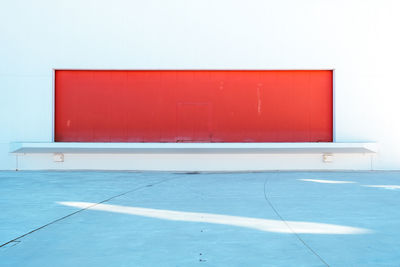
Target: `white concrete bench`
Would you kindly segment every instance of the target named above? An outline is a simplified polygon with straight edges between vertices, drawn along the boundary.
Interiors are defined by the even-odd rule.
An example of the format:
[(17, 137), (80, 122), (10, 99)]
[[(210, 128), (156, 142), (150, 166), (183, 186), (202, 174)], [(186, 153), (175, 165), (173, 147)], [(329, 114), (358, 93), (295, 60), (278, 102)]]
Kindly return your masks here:
[(10, 152), (13, 153), (254, 153), (277, 154), (323, 154), (344, 153), (348, 154), (355, 153), (376, 153), (378, 149), (377, 143), (339, 143), (335, 142), (329, 143), (96, 143), (74, 142), (15, 142), (10, 144)]

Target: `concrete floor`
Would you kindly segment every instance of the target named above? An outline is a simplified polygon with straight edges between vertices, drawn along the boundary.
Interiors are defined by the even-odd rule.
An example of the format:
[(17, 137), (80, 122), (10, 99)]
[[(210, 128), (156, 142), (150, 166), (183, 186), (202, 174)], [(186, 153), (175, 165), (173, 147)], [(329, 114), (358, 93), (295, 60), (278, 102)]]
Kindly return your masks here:
[(178, 174), (174, 173), (151, 172), (0, 172), (0, 266), (238, 266), (400, 266), (400, 172), (295, 172)]

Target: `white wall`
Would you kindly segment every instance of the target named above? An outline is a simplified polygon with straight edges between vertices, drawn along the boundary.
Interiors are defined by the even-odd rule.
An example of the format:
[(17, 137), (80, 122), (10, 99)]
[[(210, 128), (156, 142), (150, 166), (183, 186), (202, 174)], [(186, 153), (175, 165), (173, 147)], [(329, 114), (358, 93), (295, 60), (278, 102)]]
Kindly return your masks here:
[[(400, 117), (398, 72), (399, 52), (400, 0), (281, 0), (277, 1), (193, 0), (148, 0), (144, 1), (112, 0), (44, 0), (28, 1), (14, 0), (1, 2), (0, 15), (0, 169), (16, 169), (16, 156), (8, 154), (9, 141), (52, 141), (52, 69), (68, 68), (75, 69), (318, 69), (335, 69), (335, 134), (337, 142), (358, 141), (377, 141), (380, 145), (380, 152), (373, 159), (373, 169), (400, 169)], [(54, 168), (50, 155), (33, 156), (28, 155), (19, 159), (27, 169)], [(370, 158), (360, 163), (362, 156), (345, 157), (345, 164), (334, 166), (338, 168), (363, 169), (371, 167)], [(93, 162), (96, 158), (84, 157), (75, 164), (65, 163), (65, 168), (82, 168), (82, 162)], [(146, 163), (120, 166), (145, 169), (152, 164), (150, 159)], [(327, 168), (309, 159), (308, 168)], [(267, 156), (259, 156), (262, 163), (271, 163)], [(242, 162), (244, 168), (255, 165), (249, 161), (249, 166)], [(286, 161), (290, 165), (291, 156), (287, 156)], [(194, 162), (199, 157), (192, 155)]]

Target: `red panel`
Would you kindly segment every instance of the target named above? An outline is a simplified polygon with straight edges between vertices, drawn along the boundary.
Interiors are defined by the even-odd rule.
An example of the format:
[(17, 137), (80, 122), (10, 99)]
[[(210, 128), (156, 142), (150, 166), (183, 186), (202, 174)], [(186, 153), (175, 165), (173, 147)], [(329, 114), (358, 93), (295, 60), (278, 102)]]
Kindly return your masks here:
[(56, 75), (56, 88), (55, 141), (62, 142), (332, 142), (332, 71), (144, 71), (98, 71), (76, 70), (57, 70)]

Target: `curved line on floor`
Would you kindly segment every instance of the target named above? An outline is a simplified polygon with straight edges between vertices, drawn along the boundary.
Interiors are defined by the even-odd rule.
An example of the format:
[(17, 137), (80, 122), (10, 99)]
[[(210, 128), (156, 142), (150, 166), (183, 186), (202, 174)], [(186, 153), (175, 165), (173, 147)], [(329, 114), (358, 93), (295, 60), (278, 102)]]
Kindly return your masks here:
[(266, 192), (267, 191), (266, 189), (268, 178), (267, 176), (264, 182), (264, 197), (269, 206), (271, 207), (274, 212), (280, 219), (288, 228), (303, 245), (313, 254), (325, 265), (329, 267), (330, 265), (314, 250), (301, 238), (299, 234), (294, 231), (294, 230), (280, 214), (269, 199)]

